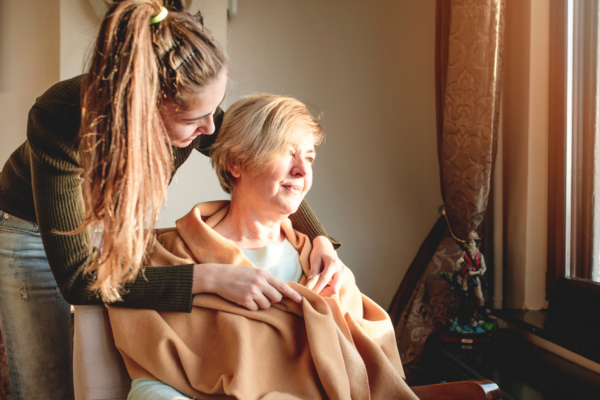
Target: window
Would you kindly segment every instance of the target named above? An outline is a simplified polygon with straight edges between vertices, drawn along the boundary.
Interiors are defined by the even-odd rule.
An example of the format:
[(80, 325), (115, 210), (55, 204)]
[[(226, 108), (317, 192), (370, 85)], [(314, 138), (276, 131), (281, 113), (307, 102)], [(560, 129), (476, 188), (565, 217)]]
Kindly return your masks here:
[(600, 85), (599, 1), (575, 0), (553, 0), (551, 4), (550, 81), (549, 205), (548, 267), (547, 286), (551, 309), (559, 309), (588, 318), (584, 310), (590, 310), (592, 303), (600, 306)]

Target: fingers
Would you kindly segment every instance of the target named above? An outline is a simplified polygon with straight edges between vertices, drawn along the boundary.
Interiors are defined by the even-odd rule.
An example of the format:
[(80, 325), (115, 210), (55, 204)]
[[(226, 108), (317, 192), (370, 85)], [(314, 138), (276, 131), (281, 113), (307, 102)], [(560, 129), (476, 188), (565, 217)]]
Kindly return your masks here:
[(270, 283), (269, 283), (267, 279), (267, 284), (263, 289), (263, 294), (268, 298), (271, 303), (276, 303), (281, 301), (283, 296), (281, 292), (280, 292)]
[(342, 268), (338, 273), (334, 274), (333, 278), (329, 284), (332, 288), (334, 292), (335, 293), (339, 293), (340, 290), (344, 282), (346, 274), (346, 268), (344, 264), (340, 262)]
[(320, 276), (319, 274), (316, 275), (308, 278), (308, 279), (306, 283), (306, 287), (310, 290), (313, 290), (314, 287), (319, 280)]
[(316, 283), (312, 289), (312, 291), (318, 294), (319, 293), (323, 290), (323, 288), (327, 286), (329, 282), (329, 280), (326, 280), (325, 277), (325, 270), (319, 277), (318, 281)]
[[(344, 280), (345, 274), (345, 267), (338, 257), (330, 241), (324, 237), (320, 236), (313, 240), (313, 248), (310, 255), (311, 270), (308, 278), (307, 287), (316, 293), (320, 294), (327, 285), (331, 285), (332, 290), (336, 293), (339, 292)], [(315, 283), (313, 277), (319, 276)]]
[(267, 309), (271, 306), (271, 301), (263, 294), (262, 293), (255, 295), (254, 300), (254, 301), (260, 309), (266, 310)]
[[(338, 293), (345, 280), (346, 268), (344, 264), (338, 259), (334, 260), (326, 266), (319, 279), (312, 289), (316, 293), (320, 294), (322, 296), (329, 296), (329, 295)], [(332, 290), (325, 291), (325, 289), (330, 289)]]
[(310, 280), (321, 272), (322, 264), (323, 262), (321, 257), (313, 256), (314, 253), (311, 253), (311, 258), (310, 263), (311, 267), (309, 276), (309, 280)]
[(325, 264), (324, 269), (321, 273), (319, 280), (313, 289), (314, 293), (320, 293), (323, 288), (329, 284), (332, 279), (334, 274), (340, 269), (339, 267), (341, 263), (336, 259), (329, 259)]
[(246, 308), (251, 311), (257, 311), (259, 308), (258, 304), (250, 297), (246, 297), (241, 303), (237, 303), (241, 306)]
[[(299, 293), (294, 290), (288, 285), (284, 282), (278, 279), (271, 275), (268, 275), (267, 281), (277, 292), (284, 296), (285, 296), (298, 303), (302, 302), (302, 298)], [(282, 299), (280, 297), (279, 301)]]
[(244, 297), (241, 305), (252, 311), (256, 311), (260, 309), (266, 310), (274, 303), (280, 302), (284, 296), (289, 298), (298, 303), (302, 301), (302, 297), (286, 283), (276, 278), (270, 274), (262, 270), (255, 270), (256, 275), (253, 279), (251, 287)]
[(256, 311), (259, 309), (268, 309), (271, 305), (271, 301), (261, 292), (257, 292), (253, 293), (248, 293), (243, 297), (241, 303), (237, 303), (251, 311)]

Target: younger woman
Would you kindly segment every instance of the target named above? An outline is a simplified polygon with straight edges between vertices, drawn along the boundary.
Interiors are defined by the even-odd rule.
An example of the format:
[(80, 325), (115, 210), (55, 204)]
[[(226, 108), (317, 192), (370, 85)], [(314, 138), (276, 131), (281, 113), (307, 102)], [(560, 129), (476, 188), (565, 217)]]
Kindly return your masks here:
[[(202, 264), (174, 265), (159, 269), (142, 270), (142, 258), (149, 239), (144, 228), (151, 228), (165, 199), (166, 189), (174, 173), (195, 149), (207, 154), (221, 120), (220, 104), (225, 96), (229, 59), (201, 22), (201, 18), (189, 15), (178, 0), (116, 0), (102, 23), (87, 74), (57, 84), (37, 99), (29, 114), (27, 140), (11, 155), (0, 175), (0, 313), (9, 366), (13, 399), (72, 399), (70, 313), (68, 304), (98, 304), (117, 301), (127, 307), (190, 312), (193, 295), (209, 285), (222, 296), (235, 302), (275, 290), (282, 295), (299, 300), (295, 291), (278, 281), (267, 281), (253, 270), (232, 265)], [(314, 256), (330, 278), (344, 270), (325, 232), (307, 205), (303, 205), (294, 220), (314, 242)], [(92, 232), (100, 232), (100, 251), (92, 246)]]

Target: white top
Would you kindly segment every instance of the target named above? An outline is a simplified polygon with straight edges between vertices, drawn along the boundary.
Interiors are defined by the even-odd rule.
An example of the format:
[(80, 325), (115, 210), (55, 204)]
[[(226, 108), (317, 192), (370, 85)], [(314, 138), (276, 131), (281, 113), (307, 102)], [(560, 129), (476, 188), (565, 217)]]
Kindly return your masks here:
[(269, 245), (257, 250), (253, 250), (241, 249), (250, 262), (258, 268), (263, 269), (284, 282), (289, 281), (298, 282), (302, 276), (303, 272), (299, 259), (299, 254), (286, 237), (282, 243), (274, 245)]

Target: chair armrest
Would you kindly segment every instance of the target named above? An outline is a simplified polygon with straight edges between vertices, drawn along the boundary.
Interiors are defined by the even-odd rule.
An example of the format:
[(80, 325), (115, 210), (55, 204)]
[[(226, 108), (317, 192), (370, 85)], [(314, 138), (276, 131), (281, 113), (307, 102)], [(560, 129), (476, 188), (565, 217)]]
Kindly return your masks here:
[(502, 400), (502, 394), (499, 388), (494, 382), (487, 380), (473, 380), (469, 381), (464, 381), (431, 385), (410, 387), (420, 400), (457, 400), (461, 399), (486, 400)]

